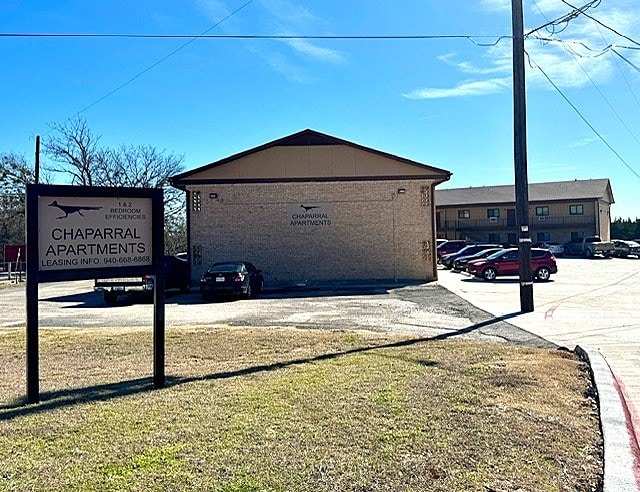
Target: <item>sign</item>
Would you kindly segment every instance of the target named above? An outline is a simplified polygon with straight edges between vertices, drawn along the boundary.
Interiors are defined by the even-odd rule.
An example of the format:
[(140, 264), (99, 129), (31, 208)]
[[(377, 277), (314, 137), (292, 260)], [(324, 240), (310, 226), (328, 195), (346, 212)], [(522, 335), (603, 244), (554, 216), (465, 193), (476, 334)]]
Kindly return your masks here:
[(38, 271), (63, 270), (77, 268), (95, 268), (140, 266), (151, 265), (153, 260), (152, 237), (152, 199), (143, 197), (38, 196), (39, 249)]
[(39, 352), (38, 283), (97, 278), (154, 275), (153, 346), (154, 387), (159, 388), (165, 385), (164, 363), (165, 329), (164, 290), (165, 276), (163, 261), (164, 245), (163, 189), (137, 188), (117, 188), (29, 184), (26, 188), (26, 256), (27, 276), (26, 293), (27, 403), (39, 402)]
[(26, 261), (26, 254), (25, 245), (5, 245), (4, 252), (4, 261), (7, 262)]
[(334, 216), (334, 204), (330, 203), (306, 203), (304, 204), (289, 204), (287, 210), (287, 218), (289, 226), (297, 228), (322, 227), (331, 226)]

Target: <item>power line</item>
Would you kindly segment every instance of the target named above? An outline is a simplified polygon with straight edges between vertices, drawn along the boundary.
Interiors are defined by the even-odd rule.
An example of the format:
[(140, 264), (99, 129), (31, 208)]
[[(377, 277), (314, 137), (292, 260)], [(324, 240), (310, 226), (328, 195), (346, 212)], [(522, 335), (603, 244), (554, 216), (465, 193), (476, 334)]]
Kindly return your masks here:
[(600, 95), (602, 97), (623, 126), (636, 142), (640, 145), (640, 141), (624, 121), (604, 94), (596, 84), (588, 73), (576, 57), (574, 57), (576, 62), (583, 72)]
[[(612, 56), (618, 70), (622, 76), (630, 92), (638, 105), (640, 106), (640, 102), (636, 96), (635, 92), (631, 86), (631, 85), (620, 65), (620, 64), (616, 58)], [(601, 26), (597, 26), (599, 32), (602, 38), (606, 42), (604, 43), (608, 42), (603, 33), (600, 27)], [(611, 50), (615, 52), (615, 50)]]
[[(580, 14), (584, 14), (588, 9), (598, 5), (601, 0), (591, 0), (590, 2), (579, 8), (569, 5), (573, 10), (569, 13), (558, 18), (547, 22), (541, 26), (531, 30), (525, 34), (525, 38), (538, 31), (545, 29), (552, 28), (551, 33), (552, 35), (558, 32), (564, 31), (567, 27), (570, 21), (576, 19)], [(565, 23), (565, 25), (560, 31), (556, 31), (555, 27)], [(541, 8), (536, 4), (538, 10), (542, 13)]]
[[(78, 116), (101, 102), (128, 85), (166, 60), (192, 43), (198, 39), (206, 35), (210, 31), (218, 26), (239, 12), (253, 2), (255, 0), (249, 0), (204, 31), (200, 35), (194, 36), (189, 36), (191, 39), (172, 51), (126, 81), (104, 95), (87, 106), (76, 112), (73, 116), (69, 117), (66, 121)], [(51, 129), (47, 134), (50, 133)]]
[[(631, 42), (636, 45), (640, 46), (640, 43), (629, 37), (608, 26), (600, 21), (596, 18), (586, 13), (586, 11), (582, 11), (581, 14), (584, 15), (598, 24), (603, 27), (613, 32), (617, 35)], [(575, 7), (565, 0), (560, 0), (565, 4), (575, 9), (577, 8)], [(599, 4), (600, 0), (598, 0)]]
[[(467, 39), (481, 46), (493, 46), (505, 39), (512, 39), (511, 35), (250, 35), (246, 34), (226, 35), (210, 35), (204, 34), (212, 28), (199, 35), (183, 34), (147, 34), (125, 33), (0, 33), (0, 37), (56, 38), (118, 38), (141, 39), (180, 39), (189, 38), (191, 43), (197, 39), (246, 39), (269, 40), (375, 40), (418, 40), (441, 39)], [(477, 43), (474, 39), (486, 39), (484, 38), (495, 39), (493, 43)], [(186, 43), (180, 49), (190, 43)]]
[(595, 128), (569, 99), (552, 80), (541, 67), (533, 62), (529, 54), (527, 53), (531, 66), (537, 68), (554, 88), (571, 107), (592, 131), (614, 154), (634, 175), (640, 179), (640, 174), (633, 169), (626, 161), (608, 142)]

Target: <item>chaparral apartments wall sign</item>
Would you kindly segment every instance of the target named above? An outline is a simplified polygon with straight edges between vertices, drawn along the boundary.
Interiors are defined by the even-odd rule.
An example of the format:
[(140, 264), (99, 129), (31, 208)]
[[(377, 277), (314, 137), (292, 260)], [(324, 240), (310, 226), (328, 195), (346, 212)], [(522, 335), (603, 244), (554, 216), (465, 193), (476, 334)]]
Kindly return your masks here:
[(155, 275), (154, 304), (154, 383), (156, 387), (164, 386), (164, 273), (163, 269), (164, 231), (163, 193), (161, 189), (84, 187), (56, 185), (28, 185), (27, 192), (27, 399), (30, 404), (39, 401), (38, 346), (38, 283), (126, 276)]

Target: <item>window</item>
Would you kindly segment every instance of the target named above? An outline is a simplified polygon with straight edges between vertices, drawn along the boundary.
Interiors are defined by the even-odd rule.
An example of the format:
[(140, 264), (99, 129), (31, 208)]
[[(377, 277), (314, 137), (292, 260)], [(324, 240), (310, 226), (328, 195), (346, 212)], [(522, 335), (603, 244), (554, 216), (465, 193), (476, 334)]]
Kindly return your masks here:
[(536, 236), (537, 240), (537, 242), (549, 242), (550, 240), (550, 233), (546, 232), (538, 232)]
[(572, 241), (582, 239), (584, 236), (584, 232), (582, 231), (572, 231), (571, 234), (571, 239)]
[(569, 210), (570, 215), (583, 215), (584, 211), (584, 209), (583, 205), (570, 205)]
[(549, 214), (549, 207), (547, 206), (539, 206), (537, 207), (536, 208), (536, 216), (540, 217), (541, 216), (548, 216)]
[(496, 219), (500, 217), (500, 211), (498, 208), (495, 208), (491, 209), (487, 209), (487, 216), (489, 219), (493, 218), (497, 218)]
[(498, 233), (489, 233), (488, 238), (488, 242), (491, 243), (499, 243), (500, 241), (500, 234)]
[(470, 211), (468, 210), (458, 210), (458, 218), (461, 219), (466, 219), (470, 218)]
[(508, 233), (508, 235), (507, 242), (510, 244), (516, 244), (518, 241), (517, 234), (515, 233)]

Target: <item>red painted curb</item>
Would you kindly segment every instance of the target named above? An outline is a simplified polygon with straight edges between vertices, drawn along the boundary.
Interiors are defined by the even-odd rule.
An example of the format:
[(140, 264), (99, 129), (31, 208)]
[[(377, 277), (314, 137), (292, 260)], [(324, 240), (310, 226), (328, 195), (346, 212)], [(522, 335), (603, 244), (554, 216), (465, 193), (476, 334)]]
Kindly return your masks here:
[(640, 490), (640, 418), (627, 392), (623, 382), (612, 372), (614, 385), (620, 397), (626, 422), (626, 426), (628, 431), (631, 451), (634, 463), (633, 470), (634, 475), (639, 492)]

